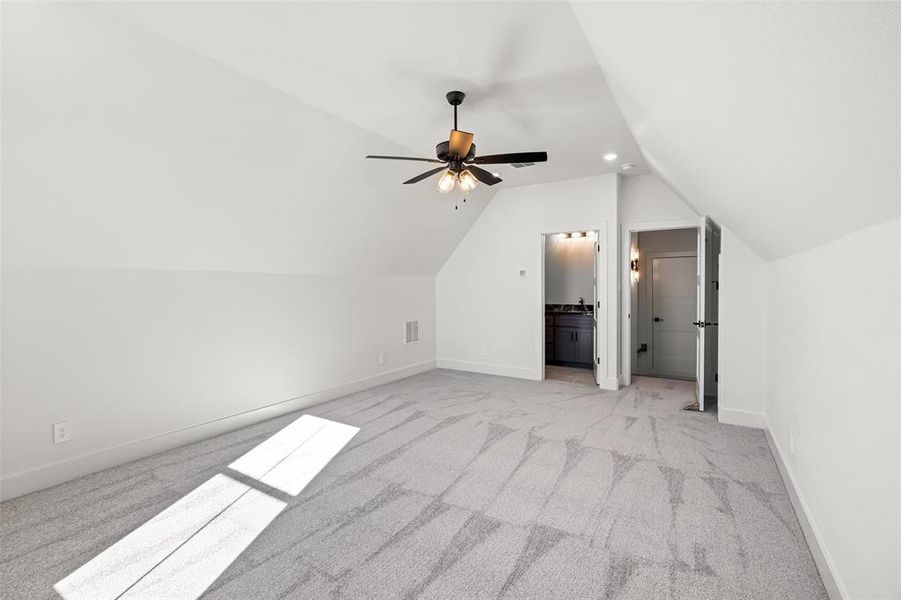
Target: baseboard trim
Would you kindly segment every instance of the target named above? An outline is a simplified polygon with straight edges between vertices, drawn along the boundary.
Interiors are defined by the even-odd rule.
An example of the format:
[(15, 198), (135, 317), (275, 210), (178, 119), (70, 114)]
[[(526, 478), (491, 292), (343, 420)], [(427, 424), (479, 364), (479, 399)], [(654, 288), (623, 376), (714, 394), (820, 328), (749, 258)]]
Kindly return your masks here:
[(380, 385), (409, 377), (436, 368), (436, 360), (428, 360), (346, 383), (261, 407), (119, 445), (75, 456), (64, 460), (8, 475), (0, 479), (0, 500), (5, 500), (50, 487), (76, 478), (140, 459), (167, 450), (212, 437), (243, 427)]
[(720, 423), (742, 426), (760, 429), (766, 429), (766, 421), (763, 413), (728, 408), (720, 406), (717, 409), (718, 419)]
[(780, 447), (771, 433), (772, 429), (768, 421), (764, 415), (764, 434), (784, 483), (804, 535), (830, 600), (844, 600), (850, 597), (842, 581), (835, 570), (833, 561), (821, 539), (819, 530), (809, 510), (803, 495), (797, 486), (791, 469), (786, 461)]
[(515, 366), (453, 359), (447, 359), (439, 358), (437, 361), (438, 368), (502, 376), (536, 380), (540, 380), (540, 375), (536, 374), (533, 369)]

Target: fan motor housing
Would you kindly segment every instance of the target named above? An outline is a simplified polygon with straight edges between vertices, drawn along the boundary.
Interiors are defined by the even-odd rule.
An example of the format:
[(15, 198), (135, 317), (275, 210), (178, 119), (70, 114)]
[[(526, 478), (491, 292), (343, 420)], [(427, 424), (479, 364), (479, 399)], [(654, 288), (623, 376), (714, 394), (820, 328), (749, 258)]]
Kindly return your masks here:
[[(438, 159), (448, 162), (453, 162), (459, 159), (455, 153), (451, 153), (449, 149), (450, 141), (444, 141), (436, 145), (436, 154)], [(464, 161), (470, 161), (475, 157), (476, 151), (476, 144), (472, 143), (466, 156), (461, 159)]]

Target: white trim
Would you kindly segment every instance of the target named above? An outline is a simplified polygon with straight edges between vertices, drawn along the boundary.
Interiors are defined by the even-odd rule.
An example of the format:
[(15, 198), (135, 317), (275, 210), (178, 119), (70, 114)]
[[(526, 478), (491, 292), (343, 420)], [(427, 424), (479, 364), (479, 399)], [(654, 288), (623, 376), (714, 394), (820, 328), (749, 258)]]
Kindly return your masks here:
[(842, 600), (850, 598), (846, 588), (834, 566), (834, 562), (823, 542), (819, 529), (797, 484), (789, 464), (785, 461), (783, 452), (772, 434), (772, 428), (764, 414), (765, 437), (780, 473), (797, 517), (827, 593), (831, 600)]
[(541, 380), (541, 375), (536, 373), (534, 369), (510, 365), (453, 359), (439, 358), (437, 362), (438, 368), (509, 377), (536, 380)]
[[(546, 236), (569, 231), (593, 231), (600, 249), (597, 259), (595, 277), (597, 281), (597, 299), (601, 306), (593, 306), (594, 317), (598, 325), (598, 329), (605, 332), (603, 347), (595, 341), (595, 349), (602, 347), (608, 356), (594, 356), (598, 369), (599, 387), (603, 389), (618, 389), (618, 387), (606, 388), (607, 382), (613, 381), (615, 387), (618, 383), (618, 377), (609, 378), (610, 371), (616, 372), (616, 352), (610, 348), (617, 349), (616, 330), (610, 327), (610, 309), (616, 309), (616, 298), (611, 306), (608, 267), (611, 247), (608, 238), (608, 222), (603, 222), (590, 225), (576, 225), (552, 231), (546, 231), (538, 234), (538, 247), (539, 281), (535, 343), (537, 359), (534, 369), (510, 368), (528, 371), (530, 375), (508, 375), (515, 377), (544, 380), (545, 348), (545, 258)], [(613, 337), (611, 342), (611, 329)]]
[(620, 346), (619, 353), (622, 357), (621, 372), (625, 385), (631, 384), (631, 366), (632, 362), (631, 347), (632, 334), (630, 321), (631, 303), (631, 293), (626, 293), (632, 289), (630, 262), (631, 252), (631, 233), (664, 230), (697, 228), (698, 224), (697, 219), (688, 218), (660, 221), (638, 222), (622, 224), (620, 231), (621, 244), (620, 269), (620, 288), (622, 292), (619, 299), (620, 305), (621, 325)]
[(53, 463), (7, 475), (0, 480), (0, 500), (6, 500), (161, 452), (208, 438), (373, 387), (415, 375), (436, 368), (436, 360), (429, 360), (356, 380), (237, 414), (227, 416), (123, 444), (86, 453)]
[(721, 406), (717, 408), (718, 419), (720, 423), (735, 425), (760, 429), (766, 429), (766, 419), (763, 413), (727, 408)]
[(698, 228), (698, 222), (696, 218), (687, 218), (683, 219), (679, 219), (659, 221), (654, 221), (636, 222), (627, 224), (623, 224), (623, 231), (628, 232), (641, 232), (665, 230), (677, 229), (694, 228)]
[(603, 378), (599, 385), (600, 389), (615, 391), (619, 389), (620, 377)]

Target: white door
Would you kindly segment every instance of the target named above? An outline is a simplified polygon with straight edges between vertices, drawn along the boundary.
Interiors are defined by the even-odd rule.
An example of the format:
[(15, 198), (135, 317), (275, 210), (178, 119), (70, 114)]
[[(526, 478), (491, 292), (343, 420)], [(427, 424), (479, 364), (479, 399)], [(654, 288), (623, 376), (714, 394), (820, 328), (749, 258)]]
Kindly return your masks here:
[(719, 227), (713, 222), (708, 220), (710, 228), (708, 232), (707, 247), (707, 255), (705, 261), (705, 273), (707, 277), (705, 283), (705, 320), (704, 324), (705, 348), (705, 382), (704, 389), (706, 398), (716, 398), (718, 394), (718, 333), (719, 257), (721, 241)]
[(693, 255), (657, 257), (651, 258), (652, 300), (652, 367), (655, 375), (669, 377), (689, 379), (695, 376), (696, 331), (693, 322), (696, 312), (696, 291), (695, 277), (697, 261)]
[(710, 223), (706, 216), (702, 216), (699, 223), (697, 241), (697, 309), (695, 325), (697, 331), (696, 354), (696, 393), (699, 410), (704, 411), (705, 390), (706, 354), (705, 350), (706, 340), (705, 336), (706, 322), (706, 283), (708, 279), (707, 274), (707, 246), (710, 229)]
[(594, 379), (598, 385), (600, 385), (599, 364), (599, 344), (598, 319), (598, 310), (599, 306), (598, 297), (598, 258), (600, 250), (599, 241), (594, 242), (594, 267), (592, 312), (593, 316), (593, 341), (594, 349), (592, 365), (593, 369)]

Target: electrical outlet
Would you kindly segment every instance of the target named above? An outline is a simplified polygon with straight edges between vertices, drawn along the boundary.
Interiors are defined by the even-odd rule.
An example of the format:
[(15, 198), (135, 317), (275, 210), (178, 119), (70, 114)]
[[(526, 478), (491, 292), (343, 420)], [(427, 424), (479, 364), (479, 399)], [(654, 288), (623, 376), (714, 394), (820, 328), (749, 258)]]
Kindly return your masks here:
[(68, 442), (72, 439), (72, 428), (70, 422), (61, 422), (53, 424), (53, 443), (58, 444)]
[(378, 356), (378, 364), (381, 365), (385, 365), (386, 363), (386, 353), (379, 353)]
[(481, 346), (480, 352), (481, 356), (487, 356), (488, 352), (487, 346), (483, 346), (485, 345)]
[(528, 273), (527, 269), (523, 268), (522, 268), (517, 271), (517, 278), (522, 279), (527, 279), (528, 277)]

